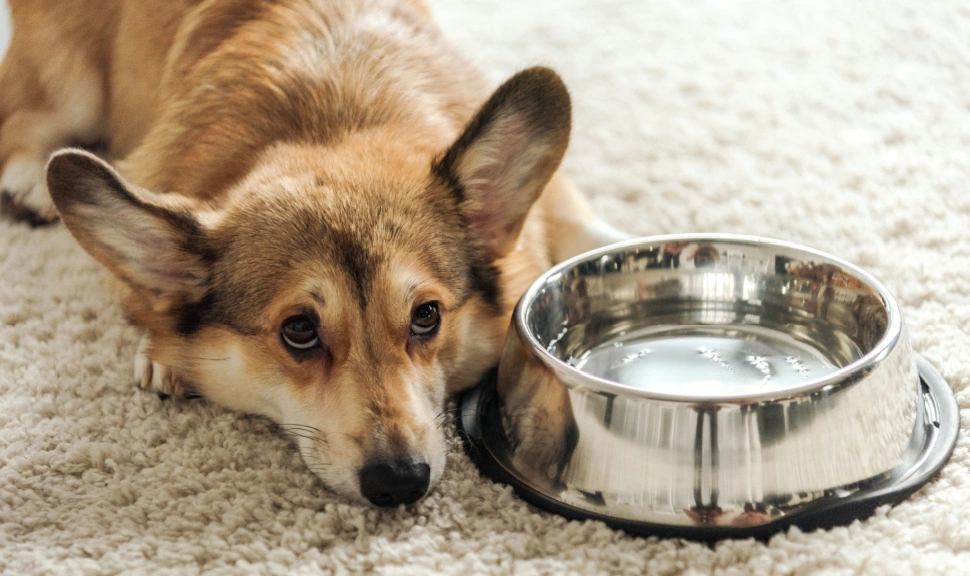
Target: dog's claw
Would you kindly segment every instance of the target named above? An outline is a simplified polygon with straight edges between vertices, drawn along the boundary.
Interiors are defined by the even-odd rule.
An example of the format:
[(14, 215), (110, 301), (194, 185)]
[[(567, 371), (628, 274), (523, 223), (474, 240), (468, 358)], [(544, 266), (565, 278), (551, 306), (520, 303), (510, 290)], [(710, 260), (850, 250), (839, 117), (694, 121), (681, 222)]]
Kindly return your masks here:
[(55, 223), (59, 217), (47, 189), (45, 163), (43, 159), (18, 156), (5, 163), (0, 178), (0, 214), (13, 219), (27, 223), (33, 228)]
[(137, 385), (142, 388), (148, 388), (151, 378), (152, 369), (150, 360), (147, 354), (147, 350), (149, 343), (148, 336), (143, 336), (140, 342), (134, 360), (134, 380)]
[(174, 373), (168, 366), (155, 362), (151, 358), (151, 342), (147, 335), (142, 337), (134, 361), (134, 381), (141, 388), (154, 391), (162, 401), (174, 396), (186, 399), (201, 397), (197, 392), (189, 389), (183, 379)]

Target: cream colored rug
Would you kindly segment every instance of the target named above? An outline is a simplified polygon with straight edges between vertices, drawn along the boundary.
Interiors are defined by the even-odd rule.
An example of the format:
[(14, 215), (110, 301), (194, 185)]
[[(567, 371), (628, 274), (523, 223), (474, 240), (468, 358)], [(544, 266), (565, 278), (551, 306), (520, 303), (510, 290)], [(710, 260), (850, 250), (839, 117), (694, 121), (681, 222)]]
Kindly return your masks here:
[(967, 439), (970, 373), (970, 7), (960, 2), (711, 0), (535, 0), (434, 0), (432, 4), (451, 37), (498, 79), (536, 62), (557, 68), (572, 89), (576, 126), (565, 169), (590, 195), (596, 208), (620, 226), (641, 234), (699, 231), (749, 233), (797, 241), (841, 256), (870, 270), (894, 290), (901, 301), (915, 347), (942, 371), (963, 409), (964, 431), (951, 461), (937, 478), (905, 503), (847, 527), (812, 533), (789, 530), (764, 543), (732, 540), (712, 547), (683, 541), (632, 537), (595, 523), (572, 522), (528, 507), (507, 488), (480, 476), (454, 438), (444, 480), (427, 498), (406, 510), (384, 511), (345, 503), (322, 488), (286, 439), (261, 420), (238, 416), (200, 401), (164, 401), (134, 388), (130, 371), (136, 338), (103, 288), (98, 267), (60, 226), (39, 230), (0, 221), (0, 573), (109, 573), (436, 574), (970, 574), (970, 444)]

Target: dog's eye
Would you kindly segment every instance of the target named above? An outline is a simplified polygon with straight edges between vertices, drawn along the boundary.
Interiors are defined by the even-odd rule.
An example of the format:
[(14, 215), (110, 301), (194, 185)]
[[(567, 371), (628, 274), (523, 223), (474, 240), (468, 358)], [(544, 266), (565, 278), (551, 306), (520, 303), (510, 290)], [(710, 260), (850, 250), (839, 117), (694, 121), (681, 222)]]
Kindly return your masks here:
[(412, 316), (411, 331), (412, 335), (429, 335), (435, 331), (439, 325), (440, 321), (440, 317), (437, 302), (429, 302), (421, 305), (414, 309)]
[(299, 350), (304, 350), (316, 347), (320, 344), (314, 322), (307, 316), (300, 315), (288, 318), (283, 323), (281, 329), (281, 336), (285, 344), (290, 347)]

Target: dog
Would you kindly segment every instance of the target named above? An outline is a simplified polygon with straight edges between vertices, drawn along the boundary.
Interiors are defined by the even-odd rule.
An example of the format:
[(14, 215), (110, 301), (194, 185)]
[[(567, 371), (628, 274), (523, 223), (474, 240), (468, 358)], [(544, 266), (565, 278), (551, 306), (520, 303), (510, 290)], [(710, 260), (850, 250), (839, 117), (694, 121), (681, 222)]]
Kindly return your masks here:
[[(0, 185), (5, 213), (35, 225), (61, 220), (79, 244), (116, 277), (126, 318), (145, 333), (135, 356), (135, 381), (141, 386), (169, 396), (199, 395), (231, 409), (265, 416), (301, 431), (297, 443), (303, 459), (328, 488), (351, 500), (392, 507), (417, 501), (442, 477), (446, 445), (438, 421), (448, 396), (474, 385), (498, 360), (515, 301), (534, 279), (560, 260), (627, 237), (594, 216), (587, 202), (558, 171), (569, 138), (571, 118), (569, 93), (558, 75), (547, 68), (526, 68), (492, 91), (486, 78), (445, 39), (422, 0), (90, 0), (81, 8), (69, 0), (9, 0), (15, 32), (0, 71)], [(70, 145), (103, 142), (101, 156)]]

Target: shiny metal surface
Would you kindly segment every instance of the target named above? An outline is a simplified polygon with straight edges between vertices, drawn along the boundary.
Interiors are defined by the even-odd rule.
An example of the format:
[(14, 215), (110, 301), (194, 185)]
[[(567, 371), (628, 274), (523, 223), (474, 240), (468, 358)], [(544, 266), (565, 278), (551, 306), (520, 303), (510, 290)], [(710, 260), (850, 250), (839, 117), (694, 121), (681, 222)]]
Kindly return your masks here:
[(836, 495), (847, 495), (890, 478), (923, 444), (919, 377), (897, 304), (885, 288), (865, 272), (837, 258), (791, 244), (743, 236), (676, 236), (638, 239), (579, 257), (550, 270), (527, 291), (516, 309), (494, 387), (482, 409), (480, 426), (490, 454), (507, 472), (547, 498), (580, 510), (625, 520), (683, 526), (758, 526)]

